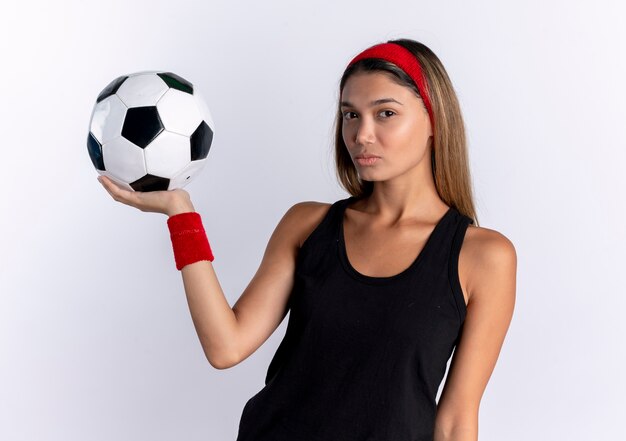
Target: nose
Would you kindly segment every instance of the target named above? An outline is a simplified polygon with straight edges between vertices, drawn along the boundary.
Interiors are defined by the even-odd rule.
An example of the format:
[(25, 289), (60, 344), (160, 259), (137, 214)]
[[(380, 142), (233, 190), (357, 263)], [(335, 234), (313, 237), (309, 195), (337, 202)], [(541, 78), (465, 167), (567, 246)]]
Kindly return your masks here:
[(355, 138), (355, 142), (359, 145), (364, 145), (373, 143), (375, 138), (373, 123), (366, 118), (359, 119), (359, 124), (357, 127)]

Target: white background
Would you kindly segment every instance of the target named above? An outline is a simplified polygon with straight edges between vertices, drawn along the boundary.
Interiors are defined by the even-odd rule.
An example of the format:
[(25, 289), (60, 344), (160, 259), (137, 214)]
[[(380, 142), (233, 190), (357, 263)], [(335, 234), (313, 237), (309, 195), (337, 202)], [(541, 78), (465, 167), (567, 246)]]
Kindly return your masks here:
[(86, 148), (88, 120), (98, 92), (116, 76), (142, 70), (169, 69), (202, 88), (217, 126), (207, 168), (186, 188), (202, 216), (216, 257), (214, 266), (231, 306), (255, 273), (270, 235), (282, 215), (294, 203), (305, 200), (330, 202), (346, 197), (334, 178), (331, 129), (339, 78), (348, 60), (368, 45), (404, 36), (425, 42), (445, 64), (460, 99), (468, 131), (471, 165), (480, 225), (501, 232), (515, 244), (518, 255), (517, 305), (507, 338), (480, 407), (480, 440), (623, 440), (625, 295), (624, 169), (626, 142), (624, 127), (626, 8), (617, 1), (578, 1), (370, 2), (120, 1), (103, 2), (13, 2), (3, 6), (0, 21), (0, 251), (0, 440), (234, 440), (243, 404), (262, 387), (267, 365), (286, 329), (286, 320), (259, 350), (232, 370), (214, 370), (204, 357), (189, 314), (180, 274), (176, 271), (164, 214), (145, 213), (113, 201), (98, 182)]

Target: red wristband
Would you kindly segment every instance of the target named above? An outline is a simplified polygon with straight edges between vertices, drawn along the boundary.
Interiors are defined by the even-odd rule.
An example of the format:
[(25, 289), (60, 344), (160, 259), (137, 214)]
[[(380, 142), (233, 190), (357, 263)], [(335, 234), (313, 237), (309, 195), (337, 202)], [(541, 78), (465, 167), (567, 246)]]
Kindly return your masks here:
[(194, 262), (207, 260), (212, 262), (214, 259), (202, 221), (199, 213), (195, 212), (185, 212), (169, 217), (167, 223), (170, 233), (177, 270), (181, 270), (185, 266)]

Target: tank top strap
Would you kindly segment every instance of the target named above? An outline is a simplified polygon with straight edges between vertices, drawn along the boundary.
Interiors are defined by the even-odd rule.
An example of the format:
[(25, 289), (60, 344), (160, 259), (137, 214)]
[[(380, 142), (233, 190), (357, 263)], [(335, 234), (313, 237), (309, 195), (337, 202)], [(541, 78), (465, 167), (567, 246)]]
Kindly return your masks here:
[(474, 223), (473, 219), (457, 211), (458, 215), (455, 223), (455, 227), (452, 236), (449, 256), (448, 257), (448, 276), (453, 294), (456, 303), (460, 321), (463, 323), (466, 315), (466, 305), (459, 278), (458, 267), (460, 252), (467, 229), (469, 225)]
[[(301, 255), (307, 254), (311, 251), (315, 253), (322, 253), (329, 244), (333, 244), (337, 242), (338, 228), (342, 217), (344, 205), (348, 204), (355, 197), (350, 197), (335, 201), (331, 205), (322, 219), (309, 235), (302, 245), (301, 251)], [(315, 250), (310, 250), (311, 247)]]
[(425, 258), (433, 261), (432, 264), (444, 264), (448, 261), (455, 246), (460, 250), (461, 243), (458, 240), (458, 230), (467, 228), (467, 221), (469, 218), (461, 214), (453, 205), (449, 209), (441, 219), (429, 237), (428, 242), (432, 242), (430, 250)]
[(353, 196), (349, 196), (349, 197), (339, 200), (334, 203), (328, 213), (333, 217), (331, 221), (334, 227), (337, 227), (338, 222), (342, 221), (346, 207), (358, 199), (357, 197)]
[(319, 226), (329, 236), (336, 240), (341, 228), (340, 227), (343, 221), (344, 214), (346, 207), (358, 198), (354, 196), (351, 196), (346, 198), (338, 200), (332, 204)]

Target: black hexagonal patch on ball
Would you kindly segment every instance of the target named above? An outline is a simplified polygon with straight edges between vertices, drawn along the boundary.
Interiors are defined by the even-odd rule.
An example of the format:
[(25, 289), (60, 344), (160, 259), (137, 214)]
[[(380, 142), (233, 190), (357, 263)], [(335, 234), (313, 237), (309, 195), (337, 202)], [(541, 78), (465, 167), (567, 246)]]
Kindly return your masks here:
[(102, 171), (105, 171), (105, 166), (103, 160), (102, 147), (99, 141), (95, 138), (91, 132), (89, 132), (87, 143), (88, 151), (92, 162), (95, 168)]
[(198, 127), (190, 137), (191, 143), (191, 160), (205, 159), (209, 152), (213, 137), (213, 131), (203, 120)]
[(170, 182), (170, 180), (166, 178), (155, 176), (150, 174), (146, 174), (146, 175), (129, 185), (136, 191), (148, 192), (153, 191), (163, 191), (167, 190)]
[(114, 80), (101, 91), (97, 98), (96, 102), (98, 103), (110, 96), (116, 93), (119, 88), (124, 81), (129, 77), (127, 76), (120, 76)]
[(192, 83), (177, 75), (168, 71), (163, 73), (159, 73), (157, 74), (169, 87), (186, 93), (193, 94), (193, 87)]
[(159, 116), (156, 106), (147, 106), (145, 107), (137, 107), (128, 109), (124, 122), (121, 134), (125, 138), (143, 149), (152, 142), (164, 128)]

